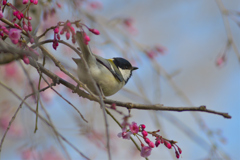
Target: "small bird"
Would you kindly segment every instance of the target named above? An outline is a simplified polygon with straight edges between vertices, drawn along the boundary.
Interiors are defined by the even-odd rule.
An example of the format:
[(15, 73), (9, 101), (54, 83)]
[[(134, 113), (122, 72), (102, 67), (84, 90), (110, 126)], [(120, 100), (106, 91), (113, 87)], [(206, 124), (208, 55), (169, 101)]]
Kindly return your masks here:
[[(85, 44), (84, 37), (84, 33), (78, 31), (76, 34), (76, 39), (83, 55), (83, 57), (87, 63), (91, 74), (94, 80), (96, 81), (97, 85), (101, 90), (105, 97), (106, 96), (110, 96), (114, 94), (120, 90), (127, 83), (129, 79), (132, 75), (132, 71), (138, 69), (137, 67), (133, 67), (130, 62), (123, 58), (118, 57), (110, 59), (105, 59), (100, 56), (96, 55), (92, 53), (89, 46)], [(95, 94), (97, 94), (96, 90), (89, 76), (88, 76), (86, 68), (82, 59), (73, 58), (74, 62), (78, 65), (77, 71), (78, 77), (80, 81), (87, 85), (88, 88)]]

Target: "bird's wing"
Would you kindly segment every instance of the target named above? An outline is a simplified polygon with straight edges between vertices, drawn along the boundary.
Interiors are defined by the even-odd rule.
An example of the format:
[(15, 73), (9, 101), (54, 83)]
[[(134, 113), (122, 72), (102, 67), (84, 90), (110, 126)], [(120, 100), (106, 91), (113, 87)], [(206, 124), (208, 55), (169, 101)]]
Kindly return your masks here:
[[(96, 55), (93, 55), (96, 57), (97, 62), (98, 62), (107, 68), (114, 76), (119, 82), (123, 82), (124, 81), (123, 77), (121, 73), (115, 65), (111, 59), (105, 59), (100, 56)], [(110, 64), (111, 63), (113, 64)]]

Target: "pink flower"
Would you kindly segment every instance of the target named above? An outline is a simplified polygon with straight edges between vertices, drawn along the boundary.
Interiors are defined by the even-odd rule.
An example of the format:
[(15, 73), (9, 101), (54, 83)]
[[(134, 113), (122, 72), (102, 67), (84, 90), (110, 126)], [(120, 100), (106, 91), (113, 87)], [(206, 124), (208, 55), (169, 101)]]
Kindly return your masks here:
[(226, 57), (224, 53), (223, 55), (217, 58), (216, 63), (217, 66), (222, 66), (226, 61)]
[(29, 64), (30, 63), (29, 59), (25, 54), (23, 57), (23, 60), (25, 64)]
[(154, 144), (151, 140), (149, 143), (149, 147), (154, 148), (155, 145)]
[(160, 140), (156, 140), (155, 142), (155, 146), (158, 147), (161, 142)]
[(85, 32), (84, 34), (84, 42), (87, 46), (88, 44), (89, 40), (90, 42), (90, 38)]
[(146, 51), (147, 56), (151, 59), (154, 59), (157, 55), (157, 53), (153, 50), (149, 50), (151, 51)]
[(7, 1), (5, 0), (3, 0), (2, 4), (5, 5), (7, 4)]
[(143, 123), (141, 126), (141, 127), (143, 131), (146, 127)]
[(114, 103), (112, 103), (111, 108), (115, 110), (116, 110), (116, 104)]
[(145, 158), (147, 158), (151, 153), (152, 148), (147, 146), (143, 146), (141, 150), (141, 156)]
[(129, 125), (129, 127), (131, 131), (133, 134), (137, 134), (139, 130), (139, 128), (136, 122), (132, 122), (132, 125)]
[(57, 1), (56, 4), (58, 7), (58, 8), (62, 8), (61, 3), (60, 5)]
[(145, 142), (148, 144), (151, 142), (148, 138), (144, 138)]
[(66, 35), (66, 36), (67, 41), (70, 37), (70, 32), (67, 32)]
[(173, 148), (172, 147), (172, 146), (169, 142), (165, 141), (164, 140), (164, 145), (169, 149)]
[(90, 7), (93, 9), (101, 9), (102, 7), (102, 3), (98, 1), (94, 1), (90, 3)]
[(147, 131), (143, 130), (145, 131), (142, 131), (142, 134), (145, 138), (148, 134)]
[(59, 33), (59, 27), (57, 27), (54, 29), (54, 33), (57, 33), (55, 34)]
[(178, 160), (180, 156), (178, 152), (176, 151), (175, 150), (176, 157)]
[(123, 129), (122, 132), (118, 133), (118, 137), (121, 138), (122, 137), (124, 139), (128, 139), (129, 141), (131, 133), (132, 132), (126, 132), (126, 129)]
[(34, 4), (37, 5), (38, 4), (38, 0), (34, 0)]
[(21, 30), (13, 28), (11, 28), (9, 32), (9, 38), (11, 39), (12, 43), (17, 44), (19, 39), (20, 39), (21, 34), (20, 36)]
[(28, 2), (28, 0), (23, 0), (23, 4), (27, 4)]
[(135, 21), (131, 18), (125, 18), (124, 20), (123, 18), (123, 23), (126, 28), (130, 33), (135, 34), (137, 33), (137, 29), (135, 28), (133, 24), (134, 22)]
[(90, 29), (89, 27), (89, 31), (97, 35), (101, 34), (100, 33), (97, 29)]
[(178, 150), (181, 155), (182, 151), (180, 148), (180, 147), (178, 147)]
[(156, 51), (163, 55), (166, 54), (167, 49), (164, 47), (160, 45), (156, 45), (155, 47)]

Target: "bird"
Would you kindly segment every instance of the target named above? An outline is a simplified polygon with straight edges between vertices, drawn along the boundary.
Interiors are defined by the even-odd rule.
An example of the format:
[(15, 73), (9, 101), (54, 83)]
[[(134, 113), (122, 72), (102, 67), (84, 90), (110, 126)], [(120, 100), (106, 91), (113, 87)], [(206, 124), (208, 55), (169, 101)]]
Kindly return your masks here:
[(95, 81), (100, 90), (104, 97), (105, 96), (110, 96), (114, 94), (119, 91), (122, 87), (126, 85), (128, 81), (131, 77), (133, 71), (138, 69), (138, 67), (136, 67), (132, 66), (130, 62), (127, 60), (123, 58), (119, 57), (115, 57), (110, 59), (106, 59), (102, 57), (91, 52), (90, 46), (86, 42), (84, 38), (85, 34), (85, 32), (81, 31), (77, 31), (76, 36), (76, 40), (80, 48), (82, 56), (85, 59), (76, 58), (72, 58), (73, 60), (77, 65), (77, 73), (79, 80), (85, 84), (90, 90), (92, 92), (96, 95), (98, 95), (95, 87), (91, 80), (91, 77), (87, 73), (87, 69), (84, 63), (84, 61), (85, 60), (88, 65), (88, 68), (92, 77)]

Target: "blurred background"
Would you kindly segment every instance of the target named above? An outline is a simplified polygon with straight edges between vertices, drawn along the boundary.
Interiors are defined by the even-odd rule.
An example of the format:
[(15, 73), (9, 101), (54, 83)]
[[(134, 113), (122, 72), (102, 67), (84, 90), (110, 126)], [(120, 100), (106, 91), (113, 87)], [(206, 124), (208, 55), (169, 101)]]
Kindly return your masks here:
[[(208, 113), (132, 110), (129, 122), (133, 121), (139, 124), (145, 124), (148, 131), (154, 131), (160, 129), (160, 134), (165, 138), (175, 140), (183, 152), (179, 158), (186, 160), (206, 160), (239, 159), (240, 155), (240, 70), (240, 0), (186, 0), (178, 1), (170, 0), (166, 1), (160, 0), (117, 0), (113, 1), (107, 0), (92, 1), (88, 0), (72, 0), (70, 1), (39, 1), (38, 5), (31, 7), (33, 34), (41, 35), (48, 27), (55, 26), (59, 22), (74, 21), (79, 20), (91, 28), (97, 29), (102, 33), (98, 36), (88, 33), (91, 39), (89, 43), (93, 52), (106, 58), (110, 58), (119, 56), (130, 60), (132, 64), (139, 68), (122, 90), (108, 98), (115, 100), (134, 103), (155, 104), (162, 104), (175, 107), (198, 107), (205, 104), (208, 109), (216, 111), (229, 113), (233, 119), (226, 119), (221, 116)], [(60, 84), (53, 88), (76, 106), (89, 122), (85, 123), (73, 108), (53, 91), (49, 89), (40, 94), (41, 99), (57, 130), (70, 142), (91, 159), (107, 159), (105, 129), (102, 112), (98, 104), (79, 97), (70, 90)], [(39, 120), (37, 133), (34, 134), (35, 115), (23, 105), (11, 127), (6, 137), (2, 148), (1, 159), (5, 160), (38, 159), (67, 159), (51, 128)], [(0, 80), (15, 90), (23, 98), (32, 92), (28, 80), (19, 62), (13, 62), (9, 64), (0, 66)], [(112, 156), (113, 160), (130, 159), (137, 160), (142, 158), (139, 152), (131, 141), (116, 137), (122, 129), (108, 116)], [(4, 88), (0, 87), (0, 136), (1, 138), (20, 101)], [(50, 43), (43, 45), (65, 66), (67, 70), (76, 75), (76, 67), (71, 58), (79, 55), (61, 43), (55, 51)], [(169, 150), (163, 144), (153, 149), (149, 159), (176, 159), (173, 149)], [(75, 84), (72, 80), (59, 70), (50, 59), (46, 59), (46, 67), (57, 75), (71, 83)], [(35, 68), (24, 64), (35, 86), (38, 84), (39, 76)], [(65, 142), (63, 143), (72, 159), (85, 159)], [(53, 39), (53, 31), (49, 31), (41, 40)], [(123, 116), (111, 110), (111, 112), (119, 122), (123, 121)], [(26, 101), (35, 109), (36, 103), (30, 98)], [(117, 106), (117, 110), (127, 114), (128, 110)], [(11, 3), (22, 6), (22, 1), (18, 0)], [(60, 39), (73, 43), (62, 35)], [(43, 81), (41, 88), (47, 86)], [(38, 61), (42, 62), (41, 53)], [(40, 114), (45, 115), (41, 108)], [(10, 15), (11, 11), (3, 15)], [(139, 145), (139, 141), (133, 137)]]

